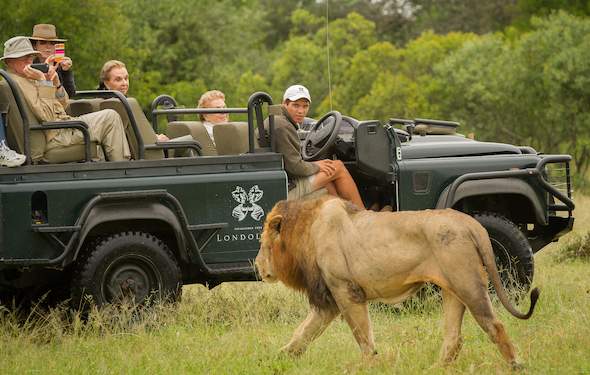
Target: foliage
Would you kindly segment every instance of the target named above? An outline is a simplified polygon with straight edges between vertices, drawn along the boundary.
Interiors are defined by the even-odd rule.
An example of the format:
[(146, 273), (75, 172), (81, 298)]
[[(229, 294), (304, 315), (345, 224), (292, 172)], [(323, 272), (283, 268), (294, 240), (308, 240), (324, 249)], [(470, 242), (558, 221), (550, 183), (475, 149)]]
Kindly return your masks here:
[(590, 98), (588, 81), (590, 76), (589, 42), (590, 20), (578, 18), (561, 12), (544, 19), (533, 19), (534, 29), (513, 42), (498, 35), (486, 36), (467, 44), (435, 67), (436, 77), (446, 83), (439, 93), (446, 116), (466, 122), (469, 130), (475, 130), (477, 138), (530, 145), (547, 152), (565, 152), (573, 154), (579, 173), (585, 174), (590, 165), (590, 149), (587, 141), (590, 137), (590, 114), (587, 110)]
[(558, 253), (554, 254), (555, 260), (559, 262), (569, 262), (577, 260), (590, 261), (590, 231), (581, 234), (575, 233), (568, 237), (565, 242), (561, 245)]
[(68, 0), (62, 0), (42, 2), (31, 0), (12, 1), (8, 0), (0, 0), (0, 9), (2, 9), (2, 20), (0, 28), (0, 39), (4, 41), (16, 35), (31, 36), (33, 24), (44, 23), (52, 23), (56, 25), (58, 36), (67, 39), (66, 46), (66, 54), (73, 58), (77, 86), (84, 89), (95, 89), (98, 85), (100, 69), (105, 61), (115, 58), (126, 61), (134, 52), (124, 41), (124, 36), (129, 34), (131, 25), (128, 18), (124, 14), (122, 6), (118, 1), (86, 0), (80, 0), (74, 7)]
[[(578, 174), (585, 175), (590, 167), (590, 27), (588, 2), (553, 0), (494, 0), (489, 2), (421, 0), (345, 0), (341, 1), (311, 0), (286, 1), (272, 0), (133, 0), (113, 1), (83, 0), (75, 7), (65, 0), (46, 2), (0, 0), (0, 7), (6, 15), (0, 25), (0, 37), (5, 40), (14, 35), (30, 35), (33, 24), (45, 22), (57, 24), (59, 36), (67, 38), (66, 51), (73, 59), (78, 89), (96, 88), (100, 68), (107, 59), (118, 59), (126, 62), (130, 75), (130, 95), (137, 97), (146, 110), (155, 97), (164, 93), (173, 95), (181, 105), (193, 107), (204, 90), (219, 89), (225, 92), (229, 107), (243, 107), (253, 91), (268, 91), (278, 103), (286, 86), (297, 83), (307, 85), (313, 97), (312, 116), (319, 116), (332, 108), (359, 118), (386, 119), (390, 117), (432, 117), (460, 121), (463, 133), (474, 132), (478, 139), (528, 144), (546, 153), (568, 152), (574, 156)], [(565, 9), (578, 16), (562, 12), (557, 9)]]
[(579, 16), (586, 16), (590, 15), (590, 3), (585, 0), (518, 0), (516, 6), (518, 14), (513, 21), (513, 24), (522, 29), (529, 29), (531, 26), (531, 22), (532, 16), (545, 17), (559, 10), (563, 10), (571, 14)]

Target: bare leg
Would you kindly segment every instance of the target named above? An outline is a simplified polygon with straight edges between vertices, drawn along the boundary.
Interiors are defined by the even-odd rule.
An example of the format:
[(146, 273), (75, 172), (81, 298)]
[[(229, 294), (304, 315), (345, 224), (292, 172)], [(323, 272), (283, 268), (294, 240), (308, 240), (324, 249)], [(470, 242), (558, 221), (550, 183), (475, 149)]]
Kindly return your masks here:
[[(324, 186), (329, 194), (334, 196), (338, 196), (338, 193), (335, 186), (332, 182), (329, 182)], [(320, 188), (322, 187), (318, 187), (318, 189)]]
[(320, 336), (336, 316), (338, 311), (319, 310), (313, 306), (307, 316), (307, 317), (299, 326), (295, 331), (289, 343), (280, 350), (296, 355), (302, 354), (310, 343), (316, 338)]
[[(365, 208), (356, 184), (343, 163), (339, 160), (332, 161), (336, 171), (333, 174), (329, 175), (323, 172), (317, 173), (313, 183), (314, 190), (325, 187), (331, 182), (335, 188), (337, 195), (344, 199), (349, 200), (360, 208)], [(330, 188), (327, 189), (330, 193)]]
[(444, 340), (440, 355), (440, 360), (447, 363), (455, 360), (462, 346), (461, 328), (465, 309), (465, 305), (453, 294), (447, 290), (443, 289), (442, 293), (443, 297), (444, 327)]

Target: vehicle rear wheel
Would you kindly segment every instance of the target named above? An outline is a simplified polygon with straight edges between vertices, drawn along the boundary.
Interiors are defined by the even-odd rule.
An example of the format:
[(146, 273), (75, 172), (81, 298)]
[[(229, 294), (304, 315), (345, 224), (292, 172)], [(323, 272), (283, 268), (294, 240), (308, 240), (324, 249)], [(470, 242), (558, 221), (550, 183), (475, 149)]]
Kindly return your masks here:
[(509, 291), (518, 291), (527, 292), (530, 288), (531, 283), (534, 275), (534, 259), (531, 247), (526, 237), (515, 224), (503, 216), (495, 213), (486, 212), (473, 215), (484, 227), (488, 231), (494, 252), (497, 266), (505, 289)]
[(92, 302), (100, 306), (111, 303), (121, 303), (144, 304), (160, 300), (167, 301), (176, 301), (180, 298), (182, 282), (180, 269), (174, 257), (163, 242), (153, 235), (142, 232), (121, 232), (105, 239), (87, 249), (87, 256), (80, 261), (72, 286), (72, 301), (82, 307), (90, 296)]

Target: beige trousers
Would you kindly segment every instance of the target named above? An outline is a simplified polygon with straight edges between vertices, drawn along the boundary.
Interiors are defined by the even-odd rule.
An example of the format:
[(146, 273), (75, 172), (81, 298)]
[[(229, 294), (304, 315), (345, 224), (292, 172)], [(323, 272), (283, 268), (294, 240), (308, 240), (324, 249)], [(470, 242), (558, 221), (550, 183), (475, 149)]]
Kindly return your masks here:
[[(108, 161), (114, 161), (129, 160), (131, 156), (122, 121), (117, 112), (111, 109), (106, 109), (99, 111), (83, 115), (72, 119), (84, 121), (88, 126), (91, 141), (101, 144), (105, 150)], [(47, 145), (47, 149), (51, 149), (55, 148), (84, 143), (83, 135), (81, 131), (73, 129), (58, 129), (55, 137), (50, 140)]]

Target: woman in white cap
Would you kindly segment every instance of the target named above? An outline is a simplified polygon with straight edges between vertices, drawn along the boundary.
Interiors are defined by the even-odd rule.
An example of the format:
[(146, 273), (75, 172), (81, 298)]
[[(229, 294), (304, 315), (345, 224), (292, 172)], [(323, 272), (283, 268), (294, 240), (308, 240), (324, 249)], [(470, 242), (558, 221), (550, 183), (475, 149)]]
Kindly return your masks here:
[(68, 40), (58, 38), (57, 35), (55, 26), (51, 24), (38, 24), (33, 27), (33, 33), (31, 37), (29, 37), (35, 50), (39, 51), (41, 55), (36, 60), (36, 62), (43, 62), (52, 65), (56, 68), (61, 84), (69, 96), (70, 97), (74, 97), (76, 90), (74, 76), (72, 69), (72, 62), (71, 58), (64, 56), (59, 59), (59, 63), (56, 59), (56, 44), (64, 42)]
[(273, 138), (275, 139), (277, 152), (282, 153), (284, 158), (285, 169), (289, 178), (289, 190), (288, 199), (297, 199), (324, 187), (331, 194), (350, 201), (359, 207), (364, 209), (364, 205), (355, 182), (344, 165), (340, 160), (323, 160), (308, 162), (303, 160), (300, 151), (300, 142), (297, 131), (304, 120), (310, 108), (311, 98), (308, 89), (301, 85), (293, 85), (286, 89), (283, 98), (281, 116), (275, 116)]

